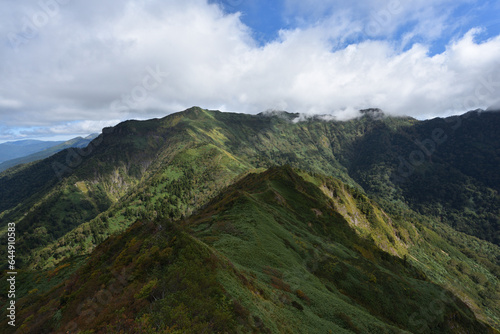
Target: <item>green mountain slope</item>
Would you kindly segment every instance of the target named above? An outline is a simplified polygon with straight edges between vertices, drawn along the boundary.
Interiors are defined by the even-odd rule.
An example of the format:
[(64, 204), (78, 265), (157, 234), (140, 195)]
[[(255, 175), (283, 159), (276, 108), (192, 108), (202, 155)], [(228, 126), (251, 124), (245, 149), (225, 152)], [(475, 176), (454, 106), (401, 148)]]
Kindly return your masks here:
[[(494, 130), (499, 118), (498, 113), (482, 113), (475, 117), (454, 118), (421, 122), (406, 118), (385, 118), (375, 111), (367, 112), (359, 119), (346, 122), (327, 122), (314, 118), (301, 122), (291, 122), (297, 115), (282, 113), (256, 116), (216, 112), (194, 108), (157, 120), (123, 123), (102, 135), (83, 151), (64, 151), (50, 159), (0, 177), (0, 227), (10, 221), (18, 221), (23, 232), (23, 226), (31, 226), (31, 231), (44, 226), (48, 232), (47, 241), (54, 240), (96, 216), (148, 178), (156, 178), (156, 187), (163, 180), (171, 180), (171, 175), (182, 175), (186, 180), (191, 178), (183, 172), (189, 166), (181, 160), (189, 160), (202, 166), (213, 157), (218, 156), (211, 164), (222, 162), (217, 168), (224, 170), (229, 159), (233, 165), (230, 178), (216, 177), (223, 184), (229, 184), (241, 171), (285, 164), (337, 177), (351, 185), (361, 185), (368, 193), (379, 201), (396, 202), (445, 222), (457, 229), (493, 242), (498, 242), (500, 200), (495, 179), (497, 162), (498, 141)], [(199, 194), (191, 194), (170, 207), (172, 211), (164, 213), (176, 218), (197, 207)], [(85, 195), (88, 204), (81, 208), (74, 205), (74, 201), (64, 199), (64, 193)], [(417, 168), (406, 169), (408, 160), (427, 153), (431, 153)], [(428, 144), (434, 130), (441, 130), (440, 138), (453, 138), (439, 143)], [(201, 198), (207, 198), (220, 188), (208, 182)], [(65, 223), (56, 216), (62, 211), (75, 213)], [(170, 166), (175, 156), (179, 165), (166, 173), (162, 172), (162, 166)], [(479, 132), (480, 124), (485, 124), (479, 139), (474, 142), (466, 139)], [(36, 207), (37, 223), (24, 214)], [(480, 154), (472, 148), (482, 145), (489, 154)], [(67, 204), (51, 213), (54, 201)], [(476, 166), (486, 166), (487, 172), (479, 173)], [(450, 134), (455, 128), (465, 133)], [(51, 225), (59, 226), (59, 231)]]
[[(421, 122), (408, 118), (386, 118), (377, 111), (365, 111), (362, 118), (346, 122), (326, 122), (317, 117), (301, 122), (291, 122), (297, 115), (285, 113), (263, 114), (257, 116), (227, 113), (192, 108), (184, 112), (170, 115), (162, 119), (138, 122), (130, 121), (108, 129), (85, 150), (60, 152), (51, 158), (0, 177), (0, 227), (11, 221), (17, 222), (20, 233), (29, 241), (26, 247), (38, 255), (28, 254), (24, 261), (34, 266), (51, 263), (55, 254), (59, 259), (71, 248), (90, 250), (112, 232), (129, 226), (137, 216), (157, 214), (173, 219), (189, 213), (246, 170), (285, 164), (337, 177), (351, 185), (360, 185), (380, 203), (390, 203), (384, 207), (409, 207), (443, 221), (458, 229), (491, 241), (497, 240), (500, 201), (497, 190), (486, 183), (484, 173), (464, 174), (466, 169), (452, 159), (457, 153), (439, 163), (428, 161), (407, 176), (400, 163), (418, 147), (413, 143), (416, 133), (421, 136), (420, 141), (425, 143), (425, 137), (443, 123), (457, 128), (456, 118)], [(469, 137), (478, 132), (480, 124), (489, 124), (482, 133), (484, 143), (489, 143), (491, 155), (497, 150), (494, 127), (498, 122), (498, 113), (480, 113), (481, 117), (466, 118), (458, 129), (468, 130)], [(476, 152), (467, 148), (467, 136), (457, 135), (461, 140), (458, 146), (443, 152)], [(114, 204), (114, 209), (101, 217), (96, 217)], [(438, 160), (440, 150), (429, 157)], [(488, 174), (497, 175), (492, 166)], [(19, 244), (22, 250), (24, 242), (22, 237)], [(455, 142), (450, 139), (442, 145)], [(473, 127), (467, 124), (475, 120)]]
[[(84, 241), (79, 248), (90, 249), (114, 230), (128, 226), (138, 214), (158, 212), (170, 218), (178, 218), (194, 209), (223, 187), (231, 182), (244, 171), (287, 163), (337, 177), (351, 184), (357, 184), (349, 176), (342, 164), (343, 155), (337, 155), (329, 146), (349, 148), (355, 139), (363, 135), (373, 122), (371, 116), (349, 123), (338, 122), (330, 123), (319, 121), (293, 124), (290, 120), (292, 115), (286, 114), (253, 116), (241, 114), (231, 114), (192, 108), (184, 112), (175, 114), (159, 120), (125, 122), (101, 134), (82, 154), (72, 151), (64, 151), (46, 160), (0, 178), (1, 202), (0, 227), (10, 221), (17, 221), (20, 233), (30, 240), (29, 249), (51, 243), (61, 245), (60, 237), (94, 218), (109, 207), (111, 202), (117, 202), (117, 209), (111, 212), (112, 216), (125, 217), (113, 221), (110, 227), (106, 217), (90, 223), (86, 230), (93, 230), (92, 235), (82, 235), (81, 228), (70, 236), (70, 244), (77, 238)], [(412, 119), (388, 119), (387, 124), (391, 129), (412, 123)], [(128, 191), (132, 191), (132, 210), (125, 211), (121, 201)], [(155, 206), (161, 206), (161, 201), (173, 200), (169, 210), (150, 210)], [(25, 263), (38, 266), (38, 256), (25, 257)], [(76, 205), (67, 194), (85, 199), (83, 206)], [(40, 256), (47, 261), (47, 253), (55, 254), (53, 245)], [(135, 187), (145, 182), (139, 197)], [(69, 248), (68, 242), (63, 240), (63, 250)], [(158, 196), (148, 190), (153, 186)], [(95, 235), (102, 232), (103, 236), (96, 240)], [(60, 203), (57, 208), (53, 207), (54, 202)], [(183, 188), (189, 183), (188, 192)], [(24, 242), (21, 238), (21, 249)]]
[[(121, 235), (112, 237), (97, 247), (85, 264), (67, 280), (46, 293), (32, 292), (20, 301), (19, 332), (35, 332), (39, 333), (92, 330), (96, 333), (122, 332), (127, 333), (198, 333), (202, 332), (317, 333), (400, 333), (409, 332), (432, 333), (495, 333), (493, 329), (479, 322), (467, 305), (454, 295), (428, 280), (424, 272), (414, 267), (405, 255), (414, 235), (401, 236), (401, 240), (392, 239), (387, 246), (400, 257), (382, 251), (370, 234), (363, 235), (363, 221), (373, 226), (365, 229), (385, 231), (385, 237), (403, 235), (406, 227), (395, 224), (389, 228), (390, 218), (379, 208), (355, 189), (346, 186), (337, 180), (295, 171), (287, 166), (249, 175), (220, 193), (201, 210), (187, 219), (174, 224), (157, 220), (149, 223), (140, 220)], [(428, 314), (422, 314), (422, 305), (440, 305)], [(357, 217), (357, 221), (348, 221), (347, 217)]]
[(388, 200), (403, 199), (411, 208), (445, 222), (456, 229), (500, 245), (499, 177), (500, 159), (500, 138), (496, 129), (500, 124), (500, 112), (489, 112), (473, 111), (461, 116), (418, 122), (415, 126), (403, 128), (390, 137), (385, 130), (372, 132), (358, 141), (354, 150), (357, 154), (348, 167), (350, 175), (369, 193), (378, 198), (384, 198)]
[[(159, 224), (172, 231), (181, 218), (193, 231), (176, 231), (186, 237), (184, 245), (198, 245), (192, 259), (215, 255), (215, 268), (230, 260), (238, 273), (252, 272), (262, 287), (271, 276), (282, 281), (296, 269), (324, 285), (315, 292), (320, 297), (324, 288), (338, 291), (365, 316), (370, 327), (360, 327), (359, 332), (381, 328), (402, 328), (417, 332), (423, 321), (446, 333), (445, 314), (456, 308), (460, 326), (476, 328), (475, 318), (500, 329), (499, 301), (500, 251), (498, 245), (500, 206), (498, 191), (498, 136), (495, 131), (500, 113), (474, 112), (458, 117), (426, 121), (387, 117), (377, 110), (364, 110), (358, 119), (345, 122), (326, 121), (320, 116), (297, 121), (298, 115), (280, 112), (251, 115), (218, 112), (195, 108), (150, 121), (128, 121), (107, 129), (86, 148), (64, 150), (44, 160), (10, 169), (0, 175), (0, 231), (4, 233), (8, 222), (16, 222), (18, 267), (23, 269), (23, 282), (30, 282), (18, 295), (32, 302), (49, 292), (52, 299), (64, 293), (58, 285), (74, 272), (81, 272), (85, 256), (93, 254), (90, 260), (102, 267), (99, 272), (109, 271), (108, 265), (95, 260), (100, 244), (133, 237), (120, 234), (139, 220), (154, 230)], [(306, 310), (303, 295), (292, 289), (289, 302), (271, 311), (266, 305), (256, 308), (248, 300), (255, 300), (224, 277), (231, 274), (210, 271), (217, 279), (209, 285), (216, 287), (219, 297), (233, 291), (229, 298), (237, 299), (243, 313), (249, 310), (260, 320), (250, 319), (229, 312), (242, 331), (265, 331), (261, 324), (269, 330), (286, 332), (270, 314), (279, 318), (283, 307)], [(406, 277), (414, 292), (422, 297), (418, 312), (409, 304), (402, 318), (395, 316), (389, 304), (382, 314), (376, 312), (373, 300), (384, 303), (384, 295), (392, 296), (380, 280), (394, 282), (396, 291), (404, 285), (393, 275)], [(295, 259), (290, 268), (269, 265), (268, 275), (258, 268), (259, 263), (248, 264), (238, 251), (243, 245), (256, 251), (272, 247), (284, 243), (283, 255)], [(442, 287), (459, 298), (437, 315), (426, 312), (434, 300), (420, 290), (439, 292)], [(340, 250), (347, 252), (340, 268), (354, 270), (345, 287), (323, 271), (316, 273), (314, 268), (335, 267)], [(231, 197), (238, 197), (244, 206), (231, 202), (231, 210), (242, 211), (234, 219), (213, 217), (213, 222), (205, 221), (207, 211), (223, 205)], [(266, 220), (263, 230), (254, 226), (250, 230), (252, 244), (239, 232), (249, 229), (240, 225), (251, 221)], [(375, 282), (384, 293), (378, 295), (370, 290), (359, 299), (352, 295)], [(120, 242), (106, 256), (114, 259), (122, 246), (124, 253), (138, 251)], [(288, 164), (297, 171), (275, 170), (256, 176), (248, 174)], [(139, 283), (130, 291), (155, 280), (138, 271), (136, 275)], [(347, 325), (354, 312), (336, 325), (356, 332), (355, 326)], [(128, 321), (136, 322), (135, 309), (125, 310)], [(326, 227), (332, 219), (343, 223), (332, 230)], [(245, 187), (247, 193), (239, 193), (232, 184), (239, 180), (238, 187)], [(5, 256), (5, 238), (1, 238), (0, 256)], [(80, 297), (95, 293), (95, 286), (90, 286)], [(310, 324), (318, 313), (313, 316), (300, 320)], [(390, 298), (409, 298), (403, 292)], [(181, 267), (191, 265), (175, 258)], [(189, 298), (189, 294), (179, 292), (179, 298)], [(272, 237), (278, 233), (286, 242)], [(333, 214), (323, 217), (325, 210)], [(279, 181), (270, 181), (274, 174)]]

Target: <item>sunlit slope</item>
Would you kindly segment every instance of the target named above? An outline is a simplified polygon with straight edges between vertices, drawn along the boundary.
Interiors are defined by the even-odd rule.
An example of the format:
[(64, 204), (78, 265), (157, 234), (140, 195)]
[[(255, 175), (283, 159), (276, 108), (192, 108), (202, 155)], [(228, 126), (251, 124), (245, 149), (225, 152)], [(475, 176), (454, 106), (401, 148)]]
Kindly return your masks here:
[[(121, 332), (190, 333), (208, 332), (303, 333), (400, 333), (404, 332), (451, 333), (461, 332), (486, 333), (494, 331), (476, 320), (474, 314), (459, 298), (428, 280), (424, 272), (414, 267), (406, 255), (412, 235), (402, 236), (407, 227), (385, 215), (383, 211), (360, 193), (336, 180), (308, 174), (284, 167), (248, 175), (219, 194), (200, 211), (182, 221), (172, 223), (158, 219), (148, 223), (141, 219), (122, 234), (110, 238), (97, 247), (83, 266), (64, 283), (41, 295), (34, 292), (21, 300), (22, 310), (19, 321), (24, 323), (18, 331), (43, 333), (61, 330), (93, 330), (97, 333)], [(437, 302), (441, 303), (439, 311), (426, 318), (421, 317), (422, 307)], [(385, 246), (393, 255), (381, 250), (377, 243)], [(357, 217), (359, 226), (353, 221), (350, 217)], [(379, 234), (376, 241), (372, 235)]]

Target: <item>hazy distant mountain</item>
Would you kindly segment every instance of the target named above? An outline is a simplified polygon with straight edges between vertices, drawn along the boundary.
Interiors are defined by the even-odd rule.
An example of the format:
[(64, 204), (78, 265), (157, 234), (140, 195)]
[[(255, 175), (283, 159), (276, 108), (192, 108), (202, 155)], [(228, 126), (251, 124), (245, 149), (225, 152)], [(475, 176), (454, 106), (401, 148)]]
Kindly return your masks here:
[[(13, 159), (5, 161), (0, 164), (0, 173), (5, 170), (14, 166), (31, 162), (39, 160), (44, 159), (64, 149), (73, 147), (76, 148), (84, 148), (94, 139), (99, 135), (97, 134), (92, 134), (84, 138), (80, 137), (74, 138), (64, 142), (41, 142), (47, 144), (52, 143), (53, 145), (47, 148), (28, 155)], [(13, 146), (18, 147), (21, 142), (13, 142), (12, 145), (6, 145), (10, 147)], [(26, 147), (25, 143), (21, 143), (21, 147)]]
[[(479, 110), (444, 119), (420, 121), (407, 117), (388, 117), (375, 108), (361, 112), (358, 119), (342, 122), (322, 117), (300, 118), (296, 113), (272, 112), (255, 115), (218, 112), (195, 107), (160, 119), (124, 122), (106, 129), (83, 150), (66, 149), (46, 159), (0, 174), (0, 230), (5, 231), (8, 222), (16, 222), (16, 261), (23, 270), (17, 278), (24, 283), (18, 294), (18, 320), (23, 326), (18, 332), (173, 333), (227, 332), (232, 333), (456, 333), (498, 333), (500, 326), (500, 139), (500, 113)], [(0, 256), (7, 257), (4, 237), (0, 238)], [(0, 278), (0, 289), (7, 290), (7, 280)], [(0, 295), (0, 304), (7, 302), (5, 295)]]
[(22, 140), (20, 141), (8, 142), (0, 144), (0, 163), (13, 159), (22, 157), (41, 151), (59, 144), (63, 143), (63, 141), (49, 141), (27, 140)]

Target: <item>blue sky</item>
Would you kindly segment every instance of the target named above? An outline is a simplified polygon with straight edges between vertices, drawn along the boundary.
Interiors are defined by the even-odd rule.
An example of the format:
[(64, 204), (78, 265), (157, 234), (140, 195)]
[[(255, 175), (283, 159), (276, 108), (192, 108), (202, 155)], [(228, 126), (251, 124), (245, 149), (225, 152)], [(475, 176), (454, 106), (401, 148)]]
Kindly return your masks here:
[(407, 115), (422, 119), (458, 114), (477, 108), (486, 108), (500, 103), (500, 2), (484, 0), (369, 0), (359, 1), (337, 0), (120, 0), (98, 1), (27, 0), (23, 1), (6, 0), (0, 13), (0, 111), (0, 142), (22, 139), (64, 139), (92, 133), (127, 119), (144, 119), (163, 116), (195, 105), (225, 111), (252, 113), (275, 109), (311, 114), (326, 114), (338, 120), (356, 117), (359, 109), (377, 107), (392, 115)]
[[(219, 4), (226, 13), (241, 13), (241, 21), (251, 29), (253, 38), (261, 45), (271, 42), (279, 37), (279, 31), (305, 27), (313, 25), (323, 20), (328, 20), (334, 11), (335, 5), (314, 14), (296, 12), (287, 9), (287, 0), (281, 0), (270, 1), (258, 0), (250, 1), (246, 0), (215, 0), (210, 2)], [(458, 1), (445, 3), (444, 8), (440, 8), (438, 0), (436, 10), (447, 16), (448, 26), (440, 35), (432, 39), (416, 35), (406, 47), (406, 49), (410, 48), (413, 43), (429, 43), (429, 56), (444, 52), (450, 40), (461, 37), (471, 29), (475, 27), (481, 27), (485, 30), (476, 36), (476, 41), (481, 42), (485, 41), (500, 34), (500, 1)], [(398, 25), (392, 34), (369, 35), (363, 30), (346, 41), (338, 47), (344, 47), (351, 43), (356, 43), (375, 38), (385, 40), (391, 40), (397, 43), (401, 42), (405, 35), (418, 25), (418, 20), (412, 20)], [(368, 22), (372, 21), (383, 25), (386, 20), (386, 13), (393, 14), (390, 9), (383, 6), (360, 19)], [(397, 8), (402, 5), (397, 1), (393, 1), (395, 4), (393, 8)], [(329, 1), (334, 4), (338, 1)], [(427, 3), (432, 7), (432, 2)], [(364, 4), (363, 0), (358, 3)]]
[(212, 3), (216, 3), (222, 6), (223, 10), (227, 13), (241, 13), (241, 21), (252, 30), (252, 36), (261, 46), (273, 41), (279, 37), (279, 31), (283, 29), (290, 29), (294, 27), (294, 25), (287, 17), (285, 11), (285, 5), (284, 1), (272, 1), (256, 0), (252, 1), (236, 0), (229, 0), (227, 1), (212, 1)]

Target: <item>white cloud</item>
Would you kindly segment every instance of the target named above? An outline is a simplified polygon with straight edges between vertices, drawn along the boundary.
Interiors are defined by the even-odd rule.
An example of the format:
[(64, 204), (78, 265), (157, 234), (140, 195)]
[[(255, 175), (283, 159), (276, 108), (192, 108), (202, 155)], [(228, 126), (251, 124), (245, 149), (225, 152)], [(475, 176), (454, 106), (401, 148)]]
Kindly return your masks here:
[[(452, 4), (450, 0), (413, 2), (413, 8), (405, 2), (388, 4), (379, 0), (366, 2), (366, 6), (350, 5), (348, 1), (323, 2), (322, 12), (332, 12), (327, 18), (316, 13), (312, 1), (288, 1), (288, 15), (313, 23), (282, 31), (278, 40), (259, 47), (252, 39), (250, 29), (241, 23), (239, 14), (227, 15), (218, 7), (201, 0), (173, 1), (90, 1), (84, 2), (71, 1), (58, 7), (44, 25), (40, 24), (31, 35), (27, 35), (28, 27), (42, 10), (37, 1), (17, 2), (9, 1), (10, 11), (0, 12), (0, 36), (5, 36), (0, 52), (0, 125), (12, 127), (37, 127), (37, 132), (58, 133), (87, 129), (93, 133), (98, 125), (125, 119), (157, 117), (195, 105), (212, 108), (254, 113), (269, 109), (286, 109), (292, 112), (325, 113), (345, 118), (361, 108), (378, 107), (391, 114), (406, 114), (421, 118), (460, 112), (493, 104), (499, 95), (500, 66), (497, 60), (500, 49), (499, 36), (480, 43), (474, 40), (480, 30), (474, 29), (452, 41), (442, 54), (429, 56), (429, 41), (440, 37), (450, 24), (446, 6)], [(376, 36), (391, 36), (406, 19), (415, 23), (402, 42), (371, 38), (347, 45), (348, 41), (369, 29), (371, 22), (385, 11), (392, 12), (391, 16), (380, 24)], [(150, 69), (158, 69), (163, 75), (158, 85), (152, 85)], [(12, 46), (12, 36), (19, 36), (25, 44)], [(421, 36), (424, 44), (415, 44), (411, 41)], [(121, 103), (119, 108), (111, 106), (116, 101)]]
[[(373, 0), (361, 1), (337, 0), (286, 0), (287, 16), (299, 22), (309, 22), (317, 20), (328, 20), (337, 21), (339, 14), (343, 17), (349, 17), (351, 21), (356, 22), (361, 29), (354, 29), (366, 38), (373, 38), (386, 37), (397, 32), (402, 25), (413, 25), (414, 34), (430, 39), (436, 38), (447, 27), (446, 19), (450, 16), (453, 9), (465, 3), (469, 3), (473, 0), (417, 0), (413, 1), (397, 0)], [(326, 17), (325, 13), (332, 13)], [(432, 30), (428, 28), (431, 23)]]
[(77, 136), (86, 136), (95, 133), (100, 133), (103, 128), (116, 125), (120, 120), (114, 119), (116, 120), (96, 121), (80, 121), (54, 124), (50, 126), (34, 127), (10, 129), (8, 128), (3, 129), (0, 126), (0, 143), (7, 141), (27, 139), (56, 140), (67, 140)]
[(19, 134), (26, 137), (50, 135), (75, 135), (73, 134), (81, 135), (93, 133), (98, 133), (105, 127), (116, 125), (120, 120), (93, 121), (86, 120), (88, 121), (82, 121), (57, 124), (49, 127), (35, 128), (28, 129), (19, 131)]

